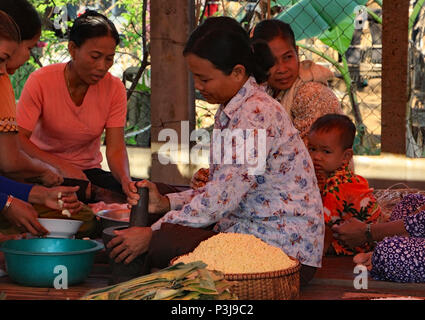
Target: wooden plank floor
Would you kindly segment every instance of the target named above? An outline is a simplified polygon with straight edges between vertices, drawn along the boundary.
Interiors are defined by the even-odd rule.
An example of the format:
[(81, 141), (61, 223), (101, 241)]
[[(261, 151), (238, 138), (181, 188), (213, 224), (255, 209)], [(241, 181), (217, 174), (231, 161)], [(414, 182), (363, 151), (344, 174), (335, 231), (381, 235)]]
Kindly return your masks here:
[[(404, 284), (380, 281), (374, 281), (369, 278), (367, 290), (355, 290), (353, 281), (356, 274), (353, 273), (355, 265), (353, 263), (351, 257), (324, 257), (322, 268), (318, 270), (314, 278), (308, 286), (301, 288), (300, 296), (299, 300), (356, 300), (376, 298), (401, 297), (417, 297), (425, 299), (425, 284)], [(100, 252), (98, 256), (96, 256), (94, 265), (90, 275), (84, 282), (78, 285), (69, 287), (67, 290), (57, 290), (53, 288), (38, 288), (21, 286), (12, 282), (8, 276), (0, 277), (0, 293), (5, 293), (8, 300), (75, 300), (80, 298), (89, 290), (96, 288), (104, 287), (108, 285), (110, 270), (104, 252)], [(0, 255), (0, 268), (2, 263)]]
[(367, 284), (367, 289), (355, 289), (354, 284), (354, 279), (358, 274), (353, 273), (355, 265), (352, 261), (352, 257), (325, 257), (322, 264), (322, 268), (318, 270), (312, 281), (306, 287), (301, 288), (300, 297), (301, 300), (344, 300), (348, 299), (352, 300), (373, 299), (377, 298), (416, 297), (425, 299), (425, 284), (409, 283), (398, 283), (383, 281), (374, 281), (369, 276)]

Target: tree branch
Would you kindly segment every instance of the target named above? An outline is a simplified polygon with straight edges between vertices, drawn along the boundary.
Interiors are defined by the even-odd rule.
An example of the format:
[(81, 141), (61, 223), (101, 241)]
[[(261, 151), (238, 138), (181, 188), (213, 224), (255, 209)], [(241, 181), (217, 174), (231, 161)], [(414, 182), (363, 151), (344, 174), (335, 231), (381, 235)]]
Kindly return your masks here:
[(146, 20), (147, 4), (147, 0), (143, 0), (142, 19), (142, 35), (143, 55), (143, 59), (140, 67), (127, 93), (127, 100), (129, 100), (137, 85), (142, 75), (148, 64), (148, 54), (149, 54), (146, 41)]

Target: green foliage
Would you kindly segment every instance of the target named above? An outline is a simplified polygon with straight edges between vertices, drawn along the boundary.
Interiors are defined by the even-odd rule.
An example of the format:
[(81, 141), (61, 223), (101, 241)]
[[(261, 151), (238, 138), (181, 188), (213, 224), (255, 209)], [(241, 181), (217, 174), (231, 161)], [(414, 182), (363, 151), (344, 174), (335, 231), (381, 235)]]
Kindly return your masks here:
[(319, 38), (323, 43), (336, 50), (342, 55), (344, 55), (351, 43), (354, 32), (354, 21), (355, 15), (350, 15), (352, 16), (347, 16), (344, 20), (334, 27), (325, 31)]
[[(43, 52), (41, 61), (43, 65), (63, 62), (69, 60), (67, 34), (73, 23), (68, 16), (65, 20), (63, 16), (64, 11), (58, 10), (69, 5), (92, 6), (100, 5), (100, 13), (104, 14), (114, 22), (118, 28), (121, 38), (120, 47), (116, 49), (122, 54), (127, 54), (132, 57), (137, 59), (134, 63), (134, 68), (138, 65), (142, 59), (142, 30), (143, 0), (115, 0), (115, 7), (126, 9), (117, 17), (113, 16), (113, 7), (108, 8), (103, 6), (104, 1), (98, 0), (28, 0), (35, 7), (43, 21), (43, 26), (40, 41), (45, 42), (45, 47), (38, 50)], [(12, 76), (11, 80), (18, 100), (24, 85), (30, 73), (41, 67), (32, 56), (29, 61)], [(136, 91), (143, 92), (150, 95), (150, 69), (146, 69), (141, 81), (142, 83), (137, 85)], [(142, 127), (136, 123), (125, 128), (127, 133), (139, 130)], [(137, 145), (136, 136), (125, 138), (128, 145)], [(52, 26), (60, 24), (61, 30), (54, 30)], [(147, 15), (147, 25), (149, 28), (149, 15)]]

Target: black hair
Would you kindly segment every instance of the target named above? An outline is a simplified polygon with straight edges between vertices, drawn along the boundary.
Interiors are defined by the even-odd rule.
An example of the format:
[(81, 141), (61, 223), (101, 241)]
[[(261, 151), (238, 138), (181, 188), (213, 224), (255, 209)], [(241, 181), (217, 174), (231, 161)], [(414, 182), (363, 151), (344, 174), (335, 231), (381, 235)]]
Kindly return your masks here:
[(115, 41), (118, 46), (120, 42), (119, 34), (114, 24), (105, 16), (95, 11), (91, 10), (87, 10), (84, 14), (75, 19), (74, 23), (70, 31), (69, 37), (69, 41), (73, 41), (79, 48), (87, 39), (107, 36), (111, 36)]
[(327, 114), (320, 117), (311, 125), (310, 132), (329, 132), (336, 129), (339, 133), (341, 143), (344, 150), (348, 149), (353, 147), (354, 140), (356, 132), (356, 128), (352, 120), (348, 116), (340, 114)]
[(19, 28), (12, 18), (7, 14), (4, 11), (0, 10), (0, 40), (7, 40), (19, 43), (20, 41), (20, 32)]
[(258, 23), (254, 28), (252, 32), (252, 40), (262, 40), (268, 42), (274, 39), (279, 37), (286, 40), (290, 40), (289, 41), (295, 50), (296, 48), (296, 42), (294, 33), (290, 25), (280, 20), (274, 19), (267, 19), (269, 20), (264, 20)]
[(237, 21), (229, 17), (212, 17), (205, 20), (205, 22), (194, 30), (190, 36), (184, 48), (183, 55), (185, 56), (191, 53), (201, 58), (209, 60), (215, 67), (227, 75), (231, 73), (235, 65), (240, 64), (244, 66), (248, 75), (253, 75), (258, 83), (262, 83), (266, 81), (269, 75), (269, 70), (275, 63), (274, 58), (266, 42), (260, 41), (251, 43), (248, 34)]
[(36, 10), (33, 5), (26, 0), (0, 0), (0, 9), (8, 14), (14, 21), (18, 25), (20, 32), (20, 36), (21, 40), (29, 40), (33, 38), (41, 32), (42, 23), (40, 18)]

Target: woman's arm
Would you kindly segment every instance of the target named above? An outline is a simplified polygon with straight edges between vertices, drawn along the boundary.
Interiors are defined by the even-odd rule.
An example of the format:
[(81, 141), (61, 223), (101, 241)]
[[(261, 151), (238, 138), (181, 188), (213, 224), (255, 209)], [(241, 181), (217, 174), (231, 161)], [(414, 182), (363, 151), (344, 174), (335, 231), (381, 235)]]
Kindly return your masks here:
[(23, 227), (34, 235), (38, 235), (39, 236), (47, 234), (48, 232), (39, 222), (37, 219), (38, 215), (34, 208), (28, 203), (20, 199), (14, 197), (10, 195), (0, 192), (0, 212), (5, 218), (18, 227)]
[(113, 128), (106, 128), (106, 134), (105, 138), (106, 146), (106, 155), (109, 167), (114, 177), (121, 183), (122, 187), (124, 193), (128, 196), (134, 191), (130, 191), (131, 185), (131, 181), (128, 156), (125, 142), (124, 137), (124, 128), (120, 127), (115, 127)]
[[(353, 218), (341, 224), (332, 226), (332, 230), (335, 238), (343, 242), (348, 246), (352, 248), (363, 245), (368, 241), (367, 239), (366, 232), (367, 224), (358, 220), (358, 219)], [(373, 241), (381, 241), (386, 237), (398, 235), (399, 236), (410, 236), (406, 230), (403, 220), (390, 221), (392, 222), (370, 224), (370, 230)]]
[(19, 126), (19, 140), (21, 144), (24, 151), (33, 158), (38, 159), (46, 163), (55, 168), (60, 172), (63, 177), (79, 179), (88, 180), (88, 179), (81, 169), (80, 169), (52, 154), (44, 151), (39, 148), (29, 140), (33, 132)]
[[(24, 201), (28, 201), (29, 195), (31, 191), (34, 187), (34, 185), (30, 184), (20, 183), (2, 176), (0, 176), (0, 192), (6, 194), (11, 195)], [(40, 188), (47, 189), (47, 188), (40, 186), (39, 185)]]
[(21, 148), (17, 133), (0, 133), (0, 172), (6, 176), (15, 180), (40, 183), (49, 186), (60, 185), (63, 181), (63, 179), (58, 171), (47, 163), (29, 157)]

